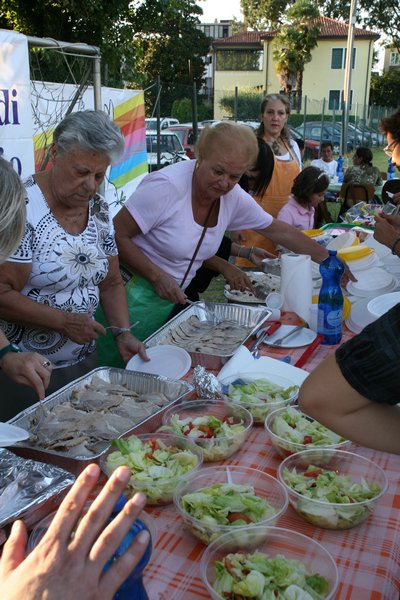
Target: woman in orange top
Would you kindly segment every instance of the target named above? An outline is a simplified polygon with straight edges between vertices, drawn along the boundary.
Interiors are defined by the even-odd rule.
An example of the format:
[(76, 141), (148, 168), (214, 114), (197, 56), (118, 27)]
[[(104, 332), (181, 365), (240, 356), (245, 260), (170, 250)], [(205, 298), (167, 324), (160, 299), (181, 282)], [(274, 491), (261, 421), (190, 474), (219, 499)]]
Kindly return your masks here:
[[(272, 148), (274, 159), (274, 166), (272, 178), (266, 190), (262, 196), (254, 196), (257, 202), (270, 214), (275, 217), (286, 203), (291, 190), (294, 179), (300, 173), (302, 166), (300, 151), (296, 142), (291, 137), (285, 126), (290, 112), (290, 103), (287, 97), (280, 94), (268, 94), (264, 99), (261, 105), (261, 122), (256, 135), (265, 141)], [(242, 240), (245, 245), (261, 247), (269, 251), (274, 251), (275, 248), (271, 241), (266, 239), (255, 231), (245, 230), (242, 234)], [(237, 259), (236, 264), (240, 266), (252, 266), (246, 259)]]

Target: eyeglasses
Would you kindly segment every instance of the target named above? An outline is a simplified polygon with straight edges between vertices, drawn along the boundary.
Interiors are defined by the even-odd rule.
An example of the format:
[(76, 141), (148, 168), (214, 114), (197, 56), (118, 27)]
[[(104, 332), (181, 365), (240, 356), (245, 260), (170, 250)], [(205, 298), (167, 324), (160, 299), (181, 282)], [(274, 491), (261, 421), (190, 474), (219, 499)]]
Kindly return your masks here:
[(392, 157), (395, 149), (399, 142), (399, 140), (393, 140), (391, 143), (386, 146), (383, 150), (385, 154), (389, 157)]

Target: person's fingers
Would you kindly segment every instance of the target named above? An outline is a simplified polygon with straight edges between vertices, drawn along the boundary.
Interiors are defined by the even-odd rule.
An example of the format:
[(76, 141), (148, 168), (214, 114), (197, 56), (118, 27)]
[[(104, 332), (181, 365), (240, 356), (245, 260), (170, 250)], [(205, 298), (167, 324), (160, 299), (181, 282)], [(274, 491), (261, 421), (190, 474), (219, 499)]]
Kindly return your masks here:
[(95, 541), (89, 553), (89, 561), (96, 561), (101, 572), (106, 563), (113, 555), (120, 545), (134, 522), (138, 517), (146, 502), (146, 496), (142, 493), (137, 493), (133, 498), (128, 500), (123, 508), (104, 529)]
[(96, 332), (101, 334), (104, 335), (107, 333), (105, 327), (100, 323), (94, 320), (91, 322), (93, 323), (93, 327)]
[(27, 531), (23, 522), (19, 520), (13, 523), (9, 537), (4, 545), (1, 557), (0, 569), (0, 573), (4, 576), (12, 572), (25, 558), (25, 554), (27, 539)]
[(150, 538), (150, 537), (147, 531), (141, 531), (136, 537), (131, 545), (120, 558), (115, 561), (107, 572), (102, 577), (100, 584), (102, 592), (101, 597), (112, 597), (134, 569), (146, 551)]
[(91, 505), (89, 509), (80, 521), (71, 544), (71, 548), (78, 547), (87, 555), (92, 545), (99, 534), (102, 530), (114, 507), (123, 492), (131, 476), (131, 472), (126, 466), (121, 466), (112, 474), (107, 482)]
[(146, 346), (145, 348), (144, 344), (140, 344), (138, 348), (137, 352), (142, 359), (146, 361), (146, 362), (150, 360), (150, 359), (146, 351)]
[(100, 474), (100, 469), (98, 465), (94, 464), (89, 464), (80, 475), (64, 499), (56, 513), (56, 514), (50, 525), (45, 537), (48, 535), (58, 539), (61, 544), (68, 544), (70, 540), (71, 534), (81, 514), (85, 504), (92, 490), (98, 481)]

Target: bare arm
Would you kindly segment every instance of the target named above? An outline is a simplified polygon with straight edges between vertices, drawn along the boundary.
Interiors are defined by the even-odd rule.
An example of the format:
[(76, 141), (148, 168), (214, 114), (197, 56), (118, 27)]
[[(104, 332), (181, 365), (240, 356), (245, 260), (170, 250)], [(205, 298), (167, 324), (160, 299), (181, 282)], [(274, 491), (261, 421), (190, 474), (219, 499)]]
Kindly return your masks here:
[[(111, 327), (128, 329), (130, 327), (128, 309), (125, 291), (119, 269), (119, 263), (117, 255), (109, 258), (109, 268), (107, 276), (99, 286), (100, 294), (100, 301), (106, 317), (107, 321)], [(123, 359), (126, 363), (134, 354), (138, 353), (144, 359), (148, 358), (143, 344), (138, 340), (129, 332), (125, 332), (116, 338), (118, 349)]]
[(299, 406), (303, 411), (340, 435), (362, 445), (382, 451), (400, 454), (400, 406), (373, 402), (361, 395), (349, 385), (343, 376), (336, 362), (335, 356), (331, 355), (314, 370), (307, 378), (301, 387), (299, 397)]
[(318, 244), (299, 230), (284, 222), (274, 218), (270, 226), (262, 230), (258, 230), (259, 233), (265, 237), (272, 240), (276, 245), (280, 245), (294, 252), (301, 254), (309, 254), (314, 262), (321, 263), (328, 255), (328, 251), (322, 246)]
[(138, 248), (132, 240), (133, 237), (140, 234), (141, 230), (127, 209), (124, 206), (119, 212), (114, 219), (115, 235), (121, 262), (126, 265), (136, 273), (146, 278), (153, 286), (159, 296), (174, 303), (185, 304), (185, 295), (176, 282), (171, 276), (156, 265)]
[(223, 276), (232, 289), (237, 289), (243, 291), (247, 289), (254, 291), (249, 278), (246, 273), (239, 268), (219, 256), (215, 256), (204, 261), (203, 265), (223, 275)]
[(56, 330), (62, 333), (77, 343), (86, 343), (97, 338), (99, 333), (105, 333), (103, 326), (92, 319), (89, 315), (66, 312), (45, 305), (20, 294), (28, 278), (32, 265), (23, 265), (11, 262), (0, 264), (0, 314), (3, 319), (25, 326)]

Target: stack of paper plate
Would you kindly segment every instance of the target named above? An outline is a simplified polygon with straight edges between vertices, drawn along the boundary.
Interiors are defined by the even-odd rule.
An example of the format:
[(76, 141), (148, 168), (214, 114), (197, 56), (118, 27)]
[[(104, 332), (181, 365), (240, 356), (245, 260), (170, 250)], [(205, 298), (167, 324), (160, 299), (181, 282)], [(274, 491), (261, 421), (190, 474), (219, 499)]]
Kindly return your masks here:
[(347, 231), (332, 239), (327, 245), (327, 249), (337, 250), (338, 251), (344, 248), (350, 247), (354, 245), (358, 245), (359, 241), (354, 231)]
[(378, 318), (387, 312), (394, 306), (400, 302), (400, 292), (394, 292), (381, 295), (369, 300), (367, 307), (369, 312), (375, 319)]
[(346, 326), (354, 333), (359, 334), (364, 328), (364, 327), (376, 320), (376, 317), (369, 312), (368, 308), (368, 304), (371, 299), (369, 298), (363, 298), (358, 300), (351, 305), (351, 309), (350, 313), (345, 321)]
[(383, 256), (381, 260), (383, 264), (383, 268), (388, 272), (392, 274), (398, 278), (400, 278), (400, 259), (399, 257), (394, 255), (389, 252), (390, 253), (384, 256)]
[(376, 267), (357, 272), (357, 281), (354, 282), (350, 281), (347, 285), (347, 289), (349, 294), (360, 297), (369, 297), (383, 294), (384, 293), (393, 292), (398, 286), (398, 281), (394, 276), (383, 269)]
[(369, 234), (363, 243), (371, 248), (375, 250), (375, 252), (378, 256), (381, 259), (389, 254), (390, 254), (390, 249), (386, 246), (377, 241), (373, 236), (373, 234)]
[(358, 271), (367, 269), (378, 266), (383, 266), (374, 250), (364, 244), (359, 244), (361, 245), (344, 248), (338, 251), (338, 256), (346, 261), (351, 271)]

